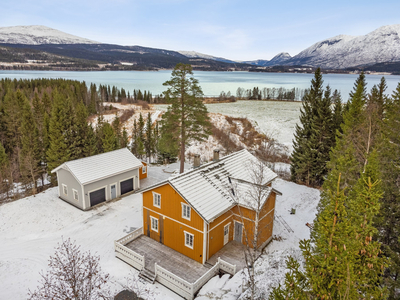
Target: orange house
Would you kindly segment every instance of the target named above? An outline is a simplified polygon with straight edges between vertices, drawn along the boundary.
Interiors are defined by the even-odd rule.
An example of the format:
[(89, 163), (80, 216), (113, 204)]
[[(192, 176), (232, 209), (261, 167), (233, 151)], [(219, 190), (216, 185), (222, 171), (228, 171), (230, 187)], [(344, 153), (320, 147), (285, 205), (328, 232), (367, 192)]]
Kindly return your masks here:
[(147, 178), (147, 162), (143, 161), (141, 161), (141, 162), (143, 166), (140, 167), (139, 172), (139, 178), (140, 180), (146, 178)]
[[(260, 248), (265, 246), (272, 238), (274, 214), (276, 195), (282, 194), (271, 187), (271, 182), (278, 176), (267, 167), (263, 167), (258, 179), (254, 180), (254, 166), (260, 166), (257, 159), (245, 149), (219, 159), (218, 155), (212, 162), (152, 186), (143, 190), (143, 226), (144, 234), (161, 243), (203, 264), (226, 244), (233, 240), (252, 246), (255, 241)], [(254, 198), (252, 194), (262, 195)], [(253, 192), (258, 190), (262, 193)]]

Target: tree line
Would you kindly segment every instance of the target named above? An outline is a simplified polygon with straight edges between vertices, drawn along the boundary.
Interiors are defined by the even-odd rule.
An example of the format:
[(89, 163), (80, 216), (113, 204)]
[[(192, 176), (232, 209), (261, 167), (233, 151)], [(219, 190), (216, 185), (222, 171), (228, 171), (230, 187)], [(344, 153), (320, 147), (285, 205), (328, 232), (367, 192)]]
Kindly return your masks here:
[(298, 101), (302, 100), (306, 93), (306, 89), (302, 89), (298, 88), (287, 89), (283, 87), (278, 88), (272, 87), (274, 88), (269, 88), (265, 87), (261, 89), (257, 87), (253, 87), (253, 89), (245, 89), (239, 86), (236, 92), (236, 99), (241, 100), (279, 100)]
[(293, 181), (315, 186), (322, 186), (321, 198), (310, 239), (301, 241), (300, 246), (305, 261), (302, 269), (296, 259), (288, 258), (287, 265), (289, 271), (286, 275), (284, 284), (273, 290), (270, 299), (398, 299), (399, 295), (400, 250), (399, 235), (400, 192), (399, 188), (400, 172), (400, 141), (399, 137), (400, 109), (400, 83), (391, 96), (386, 94), (387, 85), (384, 78), (367, 93), (365, 74), (361, 74), (356, 81), (348, 102), (344, 105), (340, 105), (340, 100), (331, 96), (329, 87), (323, 90), (321, 71), (317, 70), (310, 89), (304, 99), (300, 117), (301, 125), (296, 128), (291, 169)]

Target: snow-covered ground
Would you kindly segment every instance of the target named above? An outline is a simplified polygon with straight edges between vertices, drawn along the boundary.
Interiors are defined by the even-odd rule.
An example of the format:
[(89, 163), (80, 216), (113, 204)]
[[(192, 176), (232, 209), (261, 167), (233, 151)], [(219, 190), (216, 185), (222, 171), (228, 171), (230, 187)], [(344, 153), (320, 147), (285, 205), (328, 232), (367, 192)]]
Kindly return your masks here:
[[(276, 179), (272, 186), (282, 192), (282, 196), (277, 197), (274, 227), (274, 239), (265, 249), (261, 257), (257, 260), (256, 269), (256, 276), (257, 286), (261, 294), (263, 299), (267, 299), (272, 288), (283, 282), (286, 271), (286, 257), (291, 256), (301, 261), (302, 257), (299, 247), (299, 240), (310, 238), (310, 229), (304, 224), (313, 222), (316, 214), (316, 209), (320, 196), (319, 190), (310, 188), (280, 179)], [(246, 277), (245, 272), (240, 272), (230, 279), (224, 276), (220, 278), (217, 276), (211, 279), (200, 291), (196, 300), (216, 299), (227, 300), (246, 299), (245, 287)], [(293, 207), (297, 212), (291, 216), (290, 211)], [(282, 219), (288, 224), (284, 225)]]
[[(142, 226), (142, 194), (134, 194), (85, 212), (78, 209), (59, 199), (56, 188), (51, 188), (42, 193), (2, 205), (0, 207), (0, 299), (26, 299), (28, 289), (35, 289), (40, 278), (39, 272), (46, 269), (49, 256), (53, 254), (55, 246), (64, 239), (71, 238), (85, 251), (96, 252), (101, 258), (101, 268), (113, 277), (113, 289), (126, 282), (125, 278), (138, 273), (134, 269), (114, 256), (113, 241), (125, 235), (134, 229)], [(309, 237), (309, 230), (304, 223), (313, 222), (320, 191), (277, 179), (273, 186), (284, 194), (278, 198), (276, 204), (276, 214), (282, 216), (294, 232), (289, 232), (280, 222), (275, 221), (274, 234), (276, 238), (266, 249), (265, 254), (259, 259), (259, 273), (258, 278), (261, 288), (267, 292), (271, 286), (275, 285), (281, 281), (285, 272), (285, 259), (288, 254), (298, 254), (298, 240)], [(219, 296), (225, 295), (223, 299), (237, 299), (242, 292), (242, 273), (238, 273), (234, 278), (229, 280), (226, 276), (221, 279), (215, 278), (200, 291), (198, 299), (218, 299), (211, 294)], [(176, 164), (171, 166), (149, 167), (149, 174), (153, 174), (156, 181), (167, 177), (179, 166)], [(159, 284), (151, 286), (155, 291), (157, 299), (182, 299), (171, 291)], [(290, 215), (289, 211), (292, 207), (296, 209), (296, 215)]]

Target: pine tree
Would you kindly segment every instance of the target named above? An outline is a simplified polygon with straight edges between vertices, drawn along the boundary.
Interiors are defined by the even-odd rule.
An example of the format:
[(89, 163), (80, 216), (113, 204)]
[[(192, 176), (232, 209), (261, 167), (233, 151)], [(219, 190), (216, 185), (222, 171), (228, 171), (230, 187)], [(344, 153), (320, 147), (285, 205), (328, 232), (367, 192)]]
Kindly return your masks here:
[(5, 193), (8, 198), (9, 186), (9, 179), (8, 181), (9, 174), (8, 170), (9, 166), (9, 160), (4, 147), (3, 146), (1, 142), (0, 143), (0, 195)]
[(167, 134), (171, 134), (174, 139), (170, 141), (176, 141), (180, 150), (180, 173), (184, 172), (185, 150), (186, 144), (191, 140), (195, 140), (202, 141), (207, 138), (210, 133), (211, 124), (210, 123), (206, 106), (202, 103), (203, 93), (197, 81), (193, 76), (192, 66), (178, 63), (172, 72), (170, 80), (163, 83), (163, 85), (168, 87), (164, 94), (169, 104), (171, 104), (162, 118), (162, 129), (165, 138)]

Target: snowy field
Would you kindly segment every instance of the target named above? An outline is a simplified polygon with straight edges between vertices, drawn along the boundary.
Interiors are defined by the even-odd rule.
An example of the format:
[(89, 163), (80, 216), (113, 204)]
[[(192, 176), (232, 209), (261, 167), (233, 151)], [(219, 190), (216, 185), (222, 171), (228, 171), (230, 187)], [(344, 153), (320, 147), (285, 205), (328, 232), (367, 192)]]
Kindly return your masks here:
[[(25, 299), (29, 289), (35, 289), (40, 278), (39, 272), (46, 269), (49, 256), (53, 254), (55, 246), (64, 239), (70, 238), (80, 245), (82, 250), (94, 252), (100, 255), (102, 270), (111, 274), (114, 289), (120, 288), (120, 284), (126, 284), (126, 278), (138, 272), (114, 256), (113, 241), (142, 225), (142, 194), (133, 194), (115, 202), (111, 202), (90, 211), (84, 212), (59, 199), (56, 188), (51, 188), (42, 193), (0, 206), (0, 300)], [(266, 249), (265, 253), (259, 260), (258, 280), (260, 288), (268, 294), (269, 288), (281, 282), (285, 272), (285, 258), (290, 254), (299, 255), (298, 240), (309, 237), (309, 230), (305, 223), (314, 221), (320, 191), (277, 179), (274, 184), (275, 188), (282, 192), (283, 196), (277, 198), (276, 213), (286, 221), (293, 232), (284, 227), (280, 221), (275, 221), (274, 234), (276, 238)], [(222, 278), (213, 278), (202, 290), (197, 299), (238, 299), (242, 291), (243, 273), (239, 273), (229, 281), (227, 275)], [(159, 284), (152, 285), (156, 299), (182, 299), (171, 291)], [(164, 167), (149, 167), (149, 174), (153, 173), (158, 180), (162, 175)], [(290, 215), (289, 210), (296, 207), (296, 215)]]
[[(253, 121), (256, 126), (260, 131), (272, 137), (289, 148), (290, 153), (293, 149), (292, 142), (296, 124), (299, 122), (300, 110), (302, 103), (298, 102), (272, 101), (238, 101), (233, 103), (211, 104), (206, 104), (208, 111), (212, 113), (220, 113), (224, 115), (235, 117), (245, 117)], [(167, 105), (155, 105), (155, 109), (161, 109), (166, 110)]]

